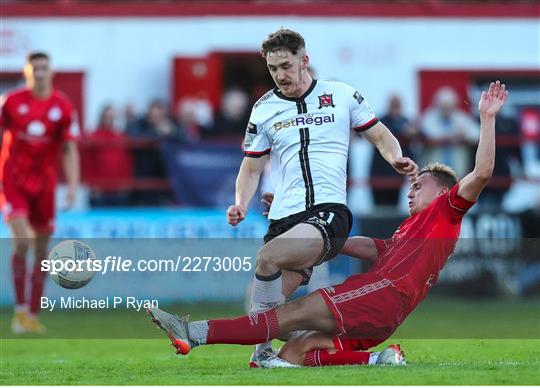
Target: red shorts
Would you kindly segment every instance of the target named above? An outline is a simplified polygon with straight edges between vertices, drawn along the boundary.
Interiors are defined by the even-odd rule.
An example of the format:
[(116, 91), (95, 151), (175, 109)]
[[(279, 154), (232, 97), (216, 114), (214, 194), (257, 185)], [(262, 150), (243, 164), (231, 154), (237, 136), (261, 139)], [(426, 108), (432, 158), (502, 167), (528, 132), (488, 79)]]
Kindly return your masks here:
[(34, 230), (38, 232), (51, 233), (54, 231), (55, 200), (55, 185), (49, 185), (37, 193), (29, 193), (15, 187), (4, 180), (3, 187), (3, 192), (5, 200), (3, 211), (6, 222), (18, 217), (27, 217)]
[(364, 273), (347, 278), (344, 283), (319, 290), (331, 312), (334, 316), (341, 335), (335, 338), (336, 349), (349, 350), (366, 350), (383, 342), (390, 337), (405, 318), (405, 301), (402, 295), (397, 292), (388, 280), (373, 273)]

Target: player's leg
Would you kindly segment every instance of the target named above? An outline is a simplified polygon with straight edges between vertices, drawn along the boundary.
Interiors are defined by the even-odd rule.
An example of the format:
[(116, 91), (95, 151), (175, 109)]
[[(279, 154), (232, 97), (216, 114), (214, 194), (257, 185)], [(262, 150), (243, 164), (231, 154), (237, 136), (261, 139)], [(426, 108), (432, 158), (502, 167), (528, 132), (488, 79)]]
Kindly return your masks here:
[[(303, 333), (289, 341), (283, 346), (278, 355), (282, 359), (293, 364), (308, 366), (327, 366), (350, 365), (374, 365), (378, 364), (387, 365), (405, 365), (404, 356), (399, 345), (391, 345), (381, 352), (373, 352), (364, 350), (370, 348), (364, 345), (373, 341), (366, 340), (346, 339), (334, 335), (311, 331)], [(376, 341), (376, 346), (381, 341)]]
[[(304, 269), (309, 267), (317, 261), (321, 256), (324, 244), (320, 232), (314, 226), (307, 224), (299, 224), (265, 244), (258, 252), (255, 277), (252, 295), (251, 311), (259, 311), (274, 307), (284, 302), (282, 269)], [(294, 281), (295, 276), (291, 274), (291, 282), (287, 286), (285, 291), (293, 293)]]
[(336, 351), (333, 339), (334, 335), (313, 331), (306, 331), (286, 342), (280, 350), (278, 354), (279, 357), (291, 363), (299, 365), (305, 365), (305, 355), (309, 352), (320, 349), (325, 349), (330, 352), (334, 352)]
[(21, 214), (16, 216), (9, 218), (8, 225), (10, 227), (14, 250), (11, 258), (12, 276), (15, 293), (15, 309), (12, 324), (12, 332), (19, 333), (25, 332), (25, 325), (28, 309), (26, 297), (26, 275), (27, 271), (26, 260), (28, 251), (32, 245), (33, 235), (32, 229), (26, 216)]
[(36, 232), (35, 243), (35, 254), (32, 273), (32, 285), (30, 301), (30, 312), (33, 314), (38, 314), (40, 309), (40, 299), (43, 294), (44, 282), (46, 278), (47, 272), (41, 270), (41, 262), (47, 258), (49, 241), (52, 233), (44, 231), (40, 231)]
[[(250, 313), (269, 309), (283, 304), (287, 296), (293, 293), (298, 285), (299, 277), (293, 274), (288, 274), (287, 283), (284, 290), (282, 270), (287, 269), (306, 269), (316, 263), (322, 255), (324, 244), (320, 231), (312, 225), (300, 223), (267, 243), (258, 251), (255, 277), (252, 291)], [(271, 342), (260, 343), (256, 348), (255, 353), (259, 353), (271, 347)], [(287, 292), (284, 296), (283, 291)]]
[(9, 220), (9, 225), (13, 241), (13, 247), (12, 264), (15, 287), (16, 301), (17, 304), (25, 304), (25, 286), (26, 260), (27, 254), (32, 245), (33, 239), (33, 232), (29, 222), (26, 216), (18, 216)]
[(324, 243), (321, 233), (317, 228), (310, 224), (304, 223), (300, 223), (284, 233), (264, 245), (258, 252), (257, 259), (256, 272), (263, 276), (271, 276), (282, 269), (293, 270), (302, 270), (310, 267), (318, 261), (323, 253)]
[[(364, 339), (349, 341), (355, 343), (346, 350), (368, 349), (381, 343), (388, 339), (405, 317), (404, 312), (403, 296), (394, 290), (388, 280), (382, 279), (376, 274), (369, 273), (352, 276), (342, 284), (329, 287), (274, 309), (256, 313), (234, 319), (222, 319), (194, 322), (190, 323), (158, 309), (149, 309), (148, 311), (155, 323), (167, 333), (180, 354), (187, 354), (192, 347), (208, 344), (253, 344), (272, 340), (285, 333), (295, 330), (311, 330), (329, 334), (346, 333)], [(315, 354), (310, 355), (313, 365), (322, 365), (326, 363), (330, 365), (360, 363), (375, 361), (372, 354), (353, 352), (332, 355), (326, 351), (317, 353), (317, 362), (314, 361)], [(403, 354), (398, 346), (392, 345), (379, 354), (376, 360), (376, 364), (404, 365)], [(324, 363), (320, 361), (321, 356), (326, 357)]]
[(357, 341), (341, 340), (336, 335), (311, 331), (292, 339), (285, 344), (280, 351), (278, 356), (287, 361), (298, 365), (313, 366), (346, 365), (374, 364), (379, 353), (377, 352), (355, 351), (353, 347), (348, 346), (349, 342), (359, 342)]
[(48, 250), (48, 246), (54, 227), (54, 187), (49, 187), (44, 190), (30, 202), (30, 215), (29, 220), (35, 232), (35, 252), (31, 278), (31, 288), (29, 304), (30, 314), (29, 312), (28, 330), (38, 333), (43, 333), (46, 329), (39, 321), (38, 317), (40, 310), (40, 302), (43, 295), (44, 288), (47, 272), (41, 270), (41, 262), (47, 258)]
[(282, 270), (282, 293), (286, 299), (287, 298), (290, 297), (298, 288), (302, 283), (304, 279), (303, 275), (300, 273), (286, 270)]
[(45, 328), (40, 322), (38, 318), (40, 310), (41, 297), (43, 296), (44, 286), (47, 274), (47, 272), (41, 270), (41, 262), (47, 258), (48, 249), (51, 233), (47, 232), (36, 232), (35, 243), (35, 254), (31, 278), (31, 287), (29, 303), (28, 328), (31, 332), (41, 333), (45, 332)]
[(376, 363), (379, 352), (358, 351), (343, 349), (343, 342), (348, 340), (341, 341), (336, 335), (311, 331), (294, 338), (285, 344), (277, 356), (293, 364), (309, 366), (354, 365), (374, 364)]
[[(304, 280), (302, 273), (284, 270), (282, 272), (282, 294), (285, 299), (291, 296), (298, 288)], [(253, 282), (248, 285), (246, 296), (246, 311), (250, 312), (251, 305), (251, 301), (254, 283)]]
[(329, 333), (339, 333), (338, 323), (320, 293), (314, 292), (305, 297), (296, 300), (273, 309), (249, 314), (233, 319), (215, 319), (192, 322), (188, 322), (156, 308), (149, 309), (148, 313), (156, 324), (167, 333), (180, 353), (185, 354), (189, 351), (191, 347), (209, 344), (242, 344), (247, 345), (260, 343), (272, 340), (279, 336), (294, 330), (311, 330)]
[[(304, 276), (300, 273), (291, 271), (283, 270), (282, 273), (282, 293), (284, 301), (295, 292), (304, 280)], [(249, 364), (249, 368), (255, 368), (260, 367), (260, 362), (259, 364), (258, 358), (257, 345), (250, 357)], [(254, 284), (252, 283), (249, 288), (248, 297), (248, 311), (252, 312), (257, 310), (251, 310), (251, 305), (252, 291)], [(299, 332), (292, 332), (279, 337), (279, 339), (286, 342), (289, 338)], [(271, 348), (271, 342), (268, 342), (259, 346), (259, 350)], [(271, 351), (273, 354), (274, 352), (272, 349)]]

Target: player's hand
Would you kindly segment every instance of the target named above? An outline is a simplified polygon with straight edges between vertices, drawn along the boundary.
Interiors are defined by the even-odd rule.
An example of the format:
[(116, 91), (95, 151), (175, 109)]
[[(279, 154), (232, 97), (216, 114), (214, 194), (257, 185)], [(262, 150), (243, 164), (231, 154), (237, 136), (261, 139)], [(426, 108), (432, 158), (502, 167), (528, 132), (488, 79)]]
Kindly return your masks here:
[(247, 210), (244, 206), (240, 205), (231, 205), (227, 210), (227, 221), (230, 225), (235, 226), (236, 226), (242, 221), (246, 218)]
[(393, 168), (401, 175), (406, 175), (410, 178), (414, 178), (418, 173), (418, 167), (415, 162), (411, 159), (407, 157), (400, 157), (395, 159), (392, 163)]
[(261, 201), (266, 208), (266, 210), (261, 213), (265, 216), (267, 216), (271, 207), (274, 198), (274, 194), (269, 192), (266, 192), (262, 194), (262, 198)]
[(478, 108), (480, 115), (495, 116), (503, 105), (508, 95), (505, 84), (501, 84), (498, 79), (495, 83), (493, 82), (491, 83), (487, 92), (483, 91), (481, 95)]
[(77, 187), (68, 187), (68, 189), (66, 195), (66, 201), (65, 210), (71, 209), (74, 205), (76, 200), (77, 192)]

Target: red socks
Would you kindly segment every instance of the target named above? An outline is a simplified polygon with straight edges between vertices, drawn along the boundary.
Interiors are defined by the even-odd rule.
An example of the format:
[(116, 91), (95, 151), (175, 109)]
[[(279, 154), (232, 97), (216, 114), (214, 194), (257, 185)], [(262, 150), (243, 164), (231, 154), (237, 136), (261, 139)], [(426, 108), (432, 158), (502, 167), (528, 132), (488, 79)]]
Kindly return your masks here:
[(25, 302), (25, 294), (26, 272), (26, 257), (19, 257), (14, 254), (11, 259), (12, 269), (12, 274), (15, 293), (16, 305), (23, 305)]
[[(24, 305), (26, 301), (26, 258), (17, 256), (14, 254), (11, 259), (13, 283), (15, 290), (15, 299), (16, 305)], [(41, 262), (38, 263), (34, 263), (33, 270), (31, 277), (30, 313), (38, 314), (40, 310), (41, 298), (43, 294), (44, 284), (47, 272), (41, 271)]]
[(304, 366), (318, 366), (341, 365), (349, 365), (368, 364), (370, 358), (371, 352), (359, 351), (338, 351), (332, 354), (323, 349), (307, 352), (305, 355)]
[(43, 294), (44, 285), (47, 272), (41, 270), (41, 261), (35, 261), (31, 278), (31, 286), (30, 309), (30, 313), (37, 314), (40, 312), (41, 302), (41, 298)]
[(279, 335), (279, 324), (274, 310), (268, 310), (263, 312), (257, 312), (234, 319), (217, 319), (208, 321), (209, 329), (206, 344), (232, 344), (253, 345), (266, 342), (275, 338)]

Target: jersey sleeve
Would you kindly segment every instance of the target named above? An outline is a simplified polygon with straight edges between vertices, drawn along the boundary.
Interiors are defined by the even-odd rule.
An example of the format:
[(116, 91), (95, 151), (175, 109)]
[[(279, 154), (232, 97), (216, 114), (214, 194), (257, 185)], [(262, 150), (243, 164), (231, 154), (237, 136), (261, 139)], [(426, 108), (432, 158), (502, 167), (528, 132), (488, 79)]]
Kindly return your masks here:
[(475, 203), (467, 200), (458, 195), (459, 183), (458, 183), (452, 187), (452, 188), (445, 196), (444, 201), (441, 201), (447, 210), (450, 217), (453, 222), (459, 222), (463, 217), (466, 213)]
[(270, 153), (271, 149), (271, 141), (265, 129), (265, 126), (257, 122), (257, 116), (254, 111), (253, 111), (250, 117), (246, 130), (243, 147), (245, 157), (253, 157), (257, 158)]
[(359, 91), (350, 88), (349, 109), (350, 107), (350, 125), (358, 134), (369, 129), (375, 125), (379, 121), (374, 112), (365, 98), (361, 95)]

